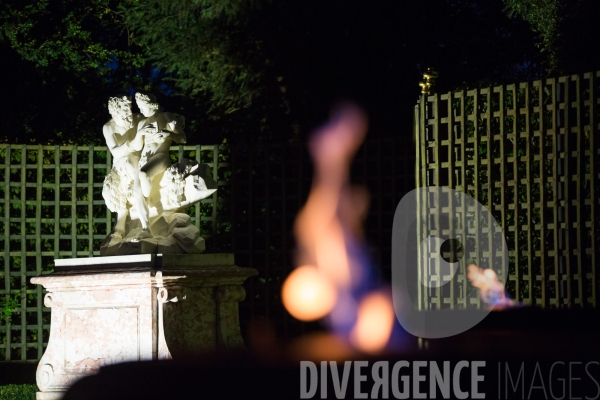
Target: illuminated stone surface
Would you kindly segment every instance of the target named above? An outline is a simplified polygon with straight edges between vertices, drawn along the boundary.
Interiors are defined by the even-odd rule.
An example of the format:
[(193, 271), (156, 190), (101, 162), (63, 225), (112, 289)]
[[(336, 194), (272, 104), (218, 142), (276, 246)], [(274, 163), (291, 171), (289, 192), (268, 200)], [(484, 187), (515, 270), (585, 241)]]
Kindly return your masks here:
[[(100, 251), (103, 256), (123, 255), (147, 253), (194, 254), (204, 252), (205, 246), (198, 229), (192, 224), (190, 219), (181, 218), (190, 206), (212, 195), (218, 186), (208, 165), (184, 160), (172, 165), (169, 150), (172, 144), (185, 144), (187, 139), (184, 132), (185, 120), (182, 115), (160, 111), (153, 95), (137, 93), (135, 99), (142, 114), (132, 114), (131, 101), (126, 96), (109, 98), (108, 106), (112, 119), (104, 125), (103, 132), (107, 145), (113, 157), (113, 167), (105, 179), (102, 194), (108, 209), (117, 214), (117, 221), (113, 230), (101, 245)], [(166, 227), (171, 229), (165, 229), (164, 219), (168, 221)], [(172, 221), (179, 221), (174, 227)]]
[(56, 260), (55, 273), (31, 279), (33, 284), (42, 284), (48, 292), (43, 303), (52, 309), (50, 336), (48, 346), (37, 368), (38, 399), (58, 399), (73, 382), (84, 376), (96, 373), (101, 366), (127, 361), (167, 359), (193, 355), (221, 347), (230, 348), (243, 346), (239, 324), (238, 303), (246, 297), (242, 284), (246, 278), (257, 274), (256, 269), (235, 267), (232, 254), (171, 255), (141, 254), (142, 255)]

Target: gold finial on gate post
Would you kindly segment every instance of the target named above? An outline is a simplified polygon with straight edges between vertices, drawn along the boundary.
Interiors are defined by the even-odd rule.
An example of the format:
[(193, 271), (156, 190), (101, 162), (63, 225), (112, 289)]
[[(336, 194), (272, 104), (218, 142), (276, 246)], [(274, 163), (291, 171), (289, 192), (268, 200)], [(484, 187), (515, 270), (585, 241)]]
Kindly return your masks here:
[(421, 93), (424, 95), (428, 95), (433, 93), (433, 87), (438, 76), (437, 72), (431, 68), (428, 68), (426, 72), (422, 74), (424, 79), (418, 83), (421, 88)]

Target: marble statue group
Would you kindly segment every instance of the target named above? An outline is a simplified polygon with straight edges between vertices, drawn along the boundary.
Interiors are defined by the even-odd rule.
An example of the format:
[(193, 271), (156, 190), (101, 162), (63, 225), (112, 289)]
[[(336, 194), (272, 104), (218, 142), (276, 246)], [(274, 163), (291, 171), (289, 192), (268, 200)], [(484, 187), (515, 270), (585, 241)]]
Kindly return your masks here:
[(106, 256), (151, 253), (173, 254), (200, 253), (205, 247), (198, 228), (191, 224), (191, 220), (185, 209), (216, 192), (217, 184), (212, 178), (209, 166), (185, 160), (172, 164), (169, 152), (171, 144), (186, 144), (185, 118), (175, 113), (161, 112), (154, 94), (137, 92), (134, 99), (141, 113), (132, 113), (132, 101), (126, 96), (111, 97), (107, 105), (112, 118), (103, 126), (103, 134), (113, 158), (113, 167), (105, 179), (103, 187), (103, 196), (109, 210), (117, 214), (117, 220), (113, 230), (101, 245), (101, 254)]
[[(169, 152), (172, 145), (186, 143), (185, 119), (178, 114), (162, 111), (153, 94), (137, 93), (133, 99), (127, 96), (112, 96), (107, 103), (111, 118), (103, 127), (103, 134), (113, 163), (104, 180), (102, 192), (107, 208), (117, 216), (112, 230), (100, 245), (100, 257), (55, 259), (54, 272), (31, 278), (31, 283), (41, 285), (45, 288), (44, 306), (51, 309), (50, 334), (36, 372), (36, 379), (39, 390), (35, 399), (56, 400), (72, 397), (80, 398), (76, 385), (84, 385), (104, 367), (129, 362), (186, 358), (202, 353), (243, 346), (237, 304), (245, 298), (243, 283), (245, 279), (258, 273), (255, 269), (236, 267), (233, 253), (198, 254), (205, 250), (205, 242), (185, 209), (214, 194), (217, 188), (210, 166), (183, 159), (173, 163)], [(133, 100), (140, 112), (132, 112)]]

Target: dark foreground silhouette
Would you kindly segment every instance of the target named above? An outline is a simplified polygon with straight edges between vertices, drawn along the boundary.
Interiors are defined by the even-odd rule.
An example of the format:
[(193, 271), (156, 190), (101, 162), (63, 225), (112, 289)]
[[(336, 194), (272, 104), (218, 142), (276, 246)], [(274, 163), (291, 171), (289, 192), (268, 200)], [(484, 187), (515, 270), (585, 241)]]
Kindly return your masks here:
[[(413, 384), (413, 367), (416, 361), (426, 361), (427, 365), (419, 371), (427, 380), (422, 382), (420, 391), (429, 394), (430, 366), (434, 360), (442, 371), (443, 362), (448, 361), (452, 372), (461, 360), (470, 363), (460, 375), (460, 387), (467, 391), (471, 388), (472, 361), (485, 361), (485, 365), (477, 372), (486, 378), (478, 383), (479, 393), (485, 393), (487, 398), (504, 398), (508, 389), (508, 398), (520, 398), (523, 389), (526, 395), (532, 389), (532, 398), (544, 395), (543, 390), (549, 392), (551, 384), (554, 394), (560, 395), (563, 383), (573, 396), (595, 396), (600, 390), (600, 346), (596, 345), (600, 328), (600, 312), (593, 310), (544, 310), (532, 308), (520, 308), (498, 312), (493, 312), (476, 327), (465, 333), (449, 338), (424, 341), (419, 345), (417, 339), (410, 337), (401, 348), (376, 356), (352, 354), (345, 359), (368, 361), (368, 366), (360, 370), (366, 377), (359, 390), (371, 397), (373, 383), (371, 366), (378, 361), (387, 361), (391, 373), (393, 365), (399, 361), (407, 361), (411, 366), (401, 370), (400, 376), (407, 376), (409, 384)], [(310, 339), (303, 342), (304, 348), (280, 346), (273, 340), (269, 346), (256, 346), (248, 339), (248, 351), (207, 354), (178, 361), (127, 363), (102, 368), (99, 374), (82, 379), (73, 385), (63, 400), (90, 399), (168, 399), (191, 398), (214, 399), (300, 399), (301, 384), (300, 373), (300, 359), (312, 360), (320, 372), (320, 360), (311, 347)], [(355, 368), (353, 363), (343, 397), (355, 398)], [(326, 398), (336, 398), (331, 371), (328, 371)], [(507, 372), (515, 383), (522, 368), (523, 375), (515, 389), (511, 389)], [(337, 368), (341, 380), (344, 367), (343, 359), (338, 359)], [(335, 360), (332, 353), (324, 352), (323, 360)], [(321, 383), (312, 398), (321, 398)]]

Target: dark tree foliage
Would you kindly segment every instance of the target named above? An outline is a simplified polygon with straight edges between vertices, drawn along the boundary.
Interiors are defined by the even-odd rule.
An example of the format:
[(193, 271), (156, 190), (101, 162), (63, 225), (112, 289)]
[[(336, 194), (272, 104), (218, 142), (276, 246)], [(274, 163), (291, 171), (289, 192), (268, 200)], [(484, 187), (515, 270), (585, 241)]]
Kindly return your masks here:
[(127, 24), (133, 33), (132, 39), (142, 46), (146, 56), (167, 73), (176, 84), (190, 96), (206, 93), (211, 93), (211, 108), (229, 113), (251, 105), (260, 87), (261, 70), (256, 66), (260, 45), (259, 39), (253, 37), (248, 25), (248, 14), (252, 12), (253, 2), (238, 0), (227, 0), (223, 1), (207, 0), (194, 1), (184, 0), (146, 0), (121, 3), (120, 9), (126, 17)]
[[(139, 83), (141, 74), (136, 70), (143, 65), (143, 57), (131, 51), (127, 33), (120, 15), (113, 10), (116, 2), (105, 0), (69, 1), (41, 1), (6, 0), (0, 3), (0, 53), (4, 61), (2, 65), (6, 92), (2, 102), (5, 116), (0, 123), (3, 141), (21, 143), (101, 143), (101, 128), (108, 118), (106, 103), (109, 95), (122, 92), (131, 84)], [(120, 67), (115, 69), (116, 62)]]
[(543, 63), (546, 73), (553, 75), (558, 75), (591, 71), (600, 68), (600, 25), (598, 21), (600, 17), (600, 3), (596, 0), (503, 0), (509, 15), (513, 17), (519, 17), (530, 24), (533, 31), (538, 34), (537, 44), (542, 54)]
[(109, 95), (142, 89), (156, 92), (164, 108), (185, 115), (190, 143), (214, 143), (223, 140), (285, 140), (301, 138), (324, 119), (335, 100), (352, 99), (366, 108), (371, 120), (371, 135), (410, 135), (411, 108), (419, 93), (417, 83), (427, 66), (439, 70), (438, 90), (449, 90), (458, 86), (529, 79), (541, 73), (530, 25), (520, 19), (509, 19), (500, 0), (383, 0), (374, 2), (295, 0), (260, 1), (222, 0), (74, 0), (34, 1), (12, 0), (0, 4), (0, 49), (8, 92), (3, 101), (2, 137), (9, 142), (101, 142), (101, 126), (109, 117), (105, 104)]
[[(307, 0), (301, 1), (278, 1), (265, 11), (268, 20), (277, 22), (277, 26), (262, 24), (258, 29), (262, 36), (272, 64), (286, 92), (292, 112), (303, 117), (295, 121), (306, 131), (323, 120), (332, 103), (340, 97), (356, 100), (366, 109), (370, 117), (371, 134), (388, 135), (410, 135), (411, 131), (412, 108), (419, 94), (418, 82), (427, 66), (439, 70), (438, 90), (449, 90), (466, 82), (495, 82), (529, 78), (536, 73), (534, 48), (531, 41), (532, 36), (525, 24), (509, 20), (498, 2), (486, 1), (415, 0), (366, 2), (337, 0), (325, 2)], [(533, 62), (525, 67), (527, 61)]]
[[(508, 19), (499, 1), (422, 0), (362, 2), (354, 0), (341, 1), (287, 0), (248, 4), (231, 0), (174, 1), (150, 0), (152, 12), (147, 12), (148, 2), (122, 7), (135, 41), (146, 47), (149, 58), (171, 75), (178, 91), (191, 98), (202, 93), (210, 95), (211, 111), (220, 117), (233, 113), (227, 123), (239, 127), (239, 136), (262, 136), (273, 140), (302, 136), (324, 120), (332, 104), (341, 99), (352, 99), (364, 106), (371, 117), (371, 131), (381, 135), (410, 134), (411, 107), (418, 95), (417, 83), (426, 67), (433, 66), (441, 72), (440, 87), (448, 90), (465, 82), (497, 82), (531, 78), (539, 74), (532, 34), (524, 22)], [(252, 127), (247, 121), (261, 122)]]

